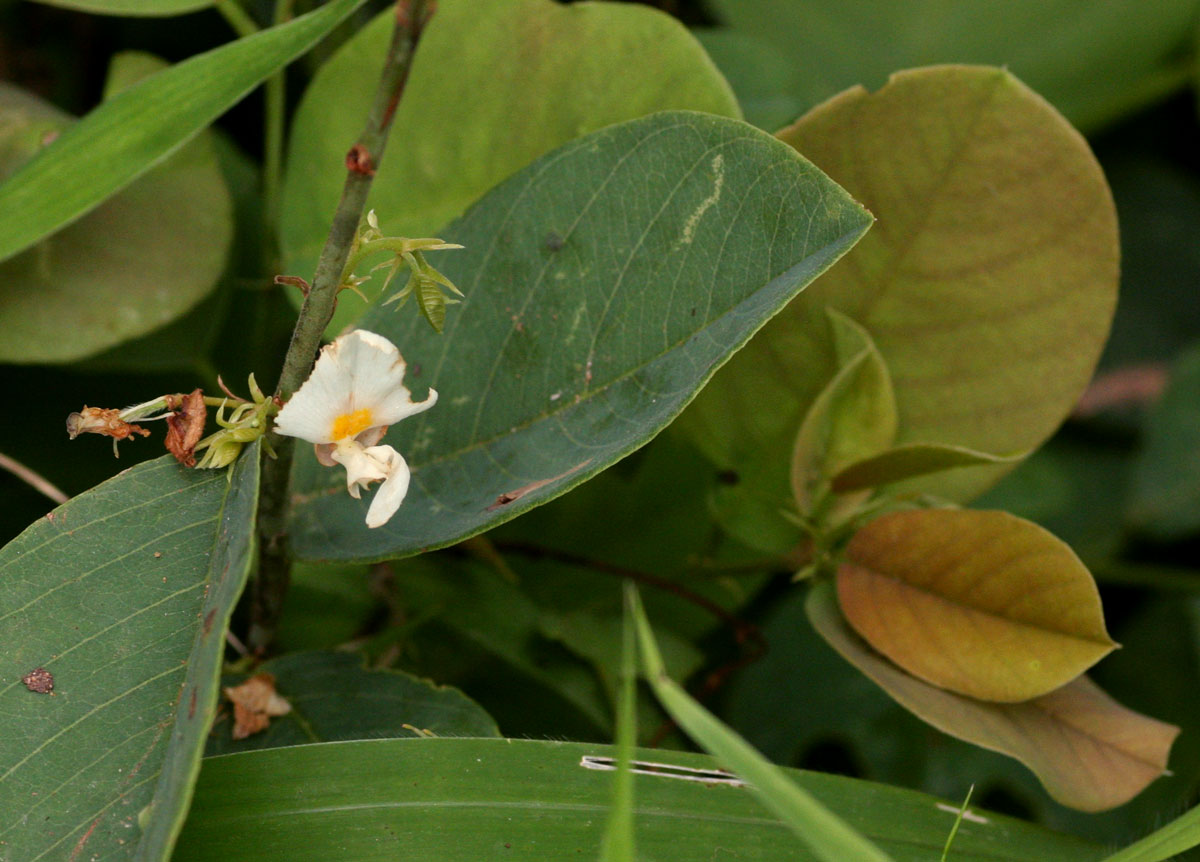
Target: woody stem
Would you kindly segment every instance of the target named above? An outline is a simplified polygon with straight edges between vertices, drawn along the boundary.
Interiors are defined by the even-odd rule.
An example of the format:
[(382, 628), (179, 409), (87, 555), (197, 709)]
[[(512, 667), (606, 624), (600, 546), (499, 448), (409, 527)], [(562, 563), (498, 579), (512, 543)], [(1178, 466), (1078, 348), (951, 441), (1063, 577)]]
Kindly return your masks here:
[[(347, 172), (342, 194), (308, 294), (300, 311), (275, 394), (280, 401), (287, 401), (309, 376), (323, 334), (333, 315), (342, 272), (360, 224), (374, 174), (382, 159), (388, 133), (411, 66), (412, 58), (422, 31), (432, 13), (424, 0), (397, 0), (396, 21), (376, 95), (365, 128), (346, 158)], [(266, 652), (274, 637), (290, 575), (291, 556), (286, 540), (286, 515), (293, 440), (272, 433), (271, 440), (278, 457), (263, 464), (258, 521), (260, 552), (258, 572), (251, 587), (249, 645), (258, 654)]]

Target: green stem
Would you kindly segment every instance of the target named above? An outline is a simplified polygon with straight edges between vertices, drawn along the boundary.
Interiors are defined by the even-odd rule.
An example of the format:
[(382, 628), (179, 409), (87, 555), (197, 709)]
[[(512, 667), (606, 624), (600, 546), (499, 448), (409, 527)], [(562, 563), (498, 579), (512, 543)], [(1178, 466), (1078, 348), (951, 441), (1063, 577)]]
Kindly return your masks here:
[(247, 14), (235, 0), (220, 0), (215, 4), (217, 10), (239, 37), (244, 38), (259, 32), (259, 28), (252, 18)]
[[(302, 385), (311, 371), (323, 333), (332, 318), (343, 269), (363, 215), (375, 170), (348, 169), (341, 197), (309, 291), (300, 311), (275, 394), (284, 402)], [(279, 456), (263, 465), (259, 513), (260, 557), (258, 573), (252, 587), (249, 644), (256, 653), (264, 653), (273, 639), (289, 580), (291, 558), (286, 542), (286, 514), (293, 440), (271, 433), (269, 439)], [(376, 96), (365, 127), (351, 151), (360, 154), (354, 163), (379, 168), (395, 109), (405, 85), (416, 45), (427, 19), (424, 0), (400, 1), (396, 8), (396, 22)]]

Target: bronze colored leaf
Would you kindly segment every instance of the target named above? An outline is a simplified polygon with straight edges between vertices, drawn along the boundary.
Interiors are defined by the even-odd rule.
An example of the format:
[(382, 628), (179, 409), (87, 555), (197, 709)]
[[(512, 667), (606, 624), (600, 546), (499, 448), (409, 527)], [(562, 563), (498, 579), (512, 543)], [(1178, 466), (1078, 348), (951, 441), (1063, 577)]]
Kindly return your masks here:
[(895, 701), (932, 726), (952, 736), (1016, 758), (1035, 773), (1051, 797), (1062, 804), (1085, 811), (1102, 811), (1125, 803), (1165, 772), (1170, 749), (1180, 729), (1132, 711), (1119, 704), (1084, 676), (1044, 696), (1018, 704), (987, 703), (944, 691), (910, 676), (871, 650), (849, 627), (839, 611), (831, 583), (816, 584), (808, 597), (807, 614), (818, 633), (843, 657), (883, 689)]
[(1048, 693), (1074, 679), (1115, 647), (1105, 628), (1099, 595), (1090, 573), (1066, 544), (1035, 524), (1001, 511), (939, 509), (895, 512), (870, 522), (851, 539), (837, 575), (838, 600), (850, 624), (872, 647), (915, 676), (942, 688), (987, 701), (1020, 702)]

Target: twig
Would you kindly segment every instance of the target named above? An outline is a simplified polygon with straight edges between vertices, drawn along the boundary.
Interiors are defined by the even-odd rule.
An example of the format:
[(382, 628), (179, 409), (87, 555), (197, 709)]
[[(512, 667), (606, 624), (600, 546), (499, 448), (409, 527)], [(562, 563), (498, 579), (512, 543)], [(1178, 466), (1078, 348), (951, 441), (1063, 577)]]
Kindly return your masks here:
[[(342, 272), (360, 223), (373, 178), (371, 173), (348, 170), (342, 194), (310, 288), (299, 314), (275, 395), (285, 402), (304, 382), (313, 366), (321, 338), (332, 317)], [(285, 541), (289, 475), (294, 441), (272, 433), (270, 440), (279, 457), (264, 462), (259, 512), (259, 526), (261, 554), (258, 573), (252, 587), (249, 645), (258, 655), (265, 652), (273, 639), (289, 580), (290, 554)], [(401, 0), (397, 3), (396, 23), (374, 102), (364, 130), (352, 149), (365, 151), (376, 169), (381, 161), (395, 108), (405, 86), (415, 48), (428, 18), (424, 0)]]
[(69, 498), (66, 494), (38, 473), (9, 457), (0, 453), (0, 469), (4, 469), (31, 486), (49, 498), (57, 504), (64, 504)]

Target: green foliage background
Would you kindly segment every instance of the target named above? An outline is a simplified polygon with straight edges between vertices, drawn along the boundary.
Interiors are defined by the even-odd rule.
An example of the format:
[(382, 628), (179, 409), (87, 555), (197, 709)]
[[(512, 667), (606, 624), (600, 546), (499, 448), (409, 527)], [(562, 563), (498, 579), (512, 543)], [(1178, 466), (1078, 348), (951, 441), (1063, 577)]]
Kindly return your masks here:
[[(488, 533), (491, 544), (466, 543), (432, 557), (385, 561), (420, 544), (393, 539), (361, 553), (307, 553), (351, 561), (299, 568), (279, 641), (285, 653), (352, 646), (368, 661), (395, 669), (382, 688), (399, 701), (430, 680), (456, 686), (448, 735), (502, 736), (610, 742), (616, 694), (621, 603), (617, 575), (633, 572), (667, 581), (641, 588), (670, 673), (693, 683), (709, 707), (777, 764), (859, 777), (959, 800), (974, 783), (974, 804), (1074, 833), (1096, 844), (1125, 844), (1196, 803), (1200, 788), (1200, 717), (1193, 694), (1200, 682), (1200, 417), (1200, 158), (1196, 2), (1152, 3), (922, 3), (723, 0), (660, 3), (666, 14), (585, 5), (593, 19), (571, 31), (557, 6), (505, 0), (504, 9), (529, 18), (566, 48), (543, 80), (488, 75), (503, 59), (484, 50), (456, 65), (454, 40), (430, 40), (430, 66), (417, 71), (386, 163), (413, 193), (378, 193), (375, 203), (399, 232), (433, 235), (486, 191), (548, 151), (603, 126), (661, 109), (686, 109), (745, 119), (769, 134), (856, 82), (876, 91), (894, 70), (934, 62), (1004, 64), (1085, 132), (1111, 187), (1121, 231), (1120, 302), (1099, 370), (1134, 381), (1115, 402), (1073, 415), (1045, 446), (973, 504), (1034, 519), (1073, 546), (1100, 582), (1111, 633), (1124, 647), (1096, 669), (1095, 679), (1124, 704), (1183, 728), (1167, 776), (1122, 808), (1097, 817), (1058, 807), (1019, 764), (939, 735), (905, 713), (812, 633), (787, 560), (749, 547), (726, 531), (711, 506), (739, 482), (736, 470), (710, 461), (688, 418), (568, 494)], [(0, 451), (30, 466), (73, 496), (160, 452), (151, 440), (123, 444), (118, 462), (98, 438), (68, 442), (61, 421), (83, 404), (123, 406), (157, 393), (243, 380), (252, 371), (272, 385), (294, 318), (294, 300), (269, 284), (276, 270), (309, 277), (341, 174), (337, 161), (362, 109), (343, 92), (374, 72), (347, 40), (381, 41), (380, 3), (368, 3), (288, 71), (295, 126), (279, 237), (264, 234), (259, 194), (262, 98), (257, 90), (193, 143), (121, 194), (153, 196), (176, 215), (138, 238), (166, 271), (141, 271), (146, 292), (168, 283), (178, 305), (162, 318), (116, 329), (27, 306), (40, 288), (33, 256), (0, 263), (0, 324), (4, 329), (0, 383), (9, 395)], [(69, 114), (83, 116), (100, 102), (111, 55), (145, 50), (174, 63), (231, 41), (227, 24), (210, 8), (166, 19), (102, 17), (15, 0), (0, 1), (0, 77), (40, 99), (11, 151), (0, 150), (0, 171)], [(221, 780), (240, 783), (247, 794), (287, 783), (265, 750), (244, 761), (224, 757), (202, 773), (196, 816), (222, 824)], [(45, 515), (49, 502), (8, 473), (0, 473), (0, 534), (7, 541)], [(691, 76), (682, 90), (622, 62), (622, 88), (605, 89), (615, 70), (584, 52), (604, 48), (629, 58), (660, 49)], [(403, 735), (367, 713), (355, 734), (285, 723), (276, 732), (285, 741)], [(173, 181), (211, 199), (219, 224), (189, 223), (201, 206), (144, 191), (152, 183)], [(454, 96), (485, 92), (527, 120), (521, 137), (505, 133), (510, 113), (489, 116)], [(658, 727), (667, 747), (687, 746), (656, 706), (639, 705), (643, 744)], [(325, 680), (372, 673), (320, 651)], [(544, 252), (532, 247), (487, 273), (498, 281)], [(506, 22), (499, 4), (469, 23), (483, 33)], [(546, 237), (576, 204), (550, 200)], [(1063, 839), (1062, 858), (1096, 858), (1093, 847)], [(469, 254), (482, 244), (488, 225), (468, 219)], [(464, 758), (504, 743), (454, 741)], [(707, 261), (692, 259), (671, 274), (693, 280)], [(570, 383), (566, 375), (538, 382), (547, 398)], [(747, 291), (772, 280), (746, 263)], [(204, 182), (170, 174), (189, 160)], [(471, 524), (437, 539), (447, 543), (488, 524)], [(248, 11), (266, 22), (271, 4), (252, 1)], [(148, 464), (113, 482), (132, 482), (159, 466)], [(536, 805), (539, 796), (516, 794), (505, 805)], [(341, 313), (350, 320), (360, 301), (347, 296)], [(372, 762), (365, 748), (348, 748), (346, 757)], [(587, 273), (575, 272), (579, 297), (588, 291)], [(516, 471), (513, 488), (542, 474)], [(454, 177), (453, 188), (438, 190), (438, 173)], [(484, 501), (507, 489), (507, 482), (479, 494)], [(731, 348), (754, 326), (725, 336)], [(112, 281), (84, 272), (83, 285)], [(218, 171), (225, 189), (206, 190)], [(604, 465), (630, 448), (618, 443)], [(755, 311), (764, 318), (784, 297)], [(420, 145), (441, 160), (431, 168)], [(592, 800), (599, 818), (608, 797)], [(67, 230), (86, 232), (87, 217)]]

